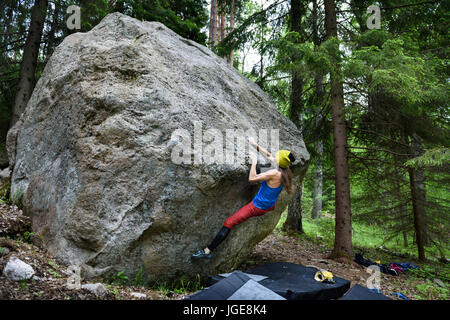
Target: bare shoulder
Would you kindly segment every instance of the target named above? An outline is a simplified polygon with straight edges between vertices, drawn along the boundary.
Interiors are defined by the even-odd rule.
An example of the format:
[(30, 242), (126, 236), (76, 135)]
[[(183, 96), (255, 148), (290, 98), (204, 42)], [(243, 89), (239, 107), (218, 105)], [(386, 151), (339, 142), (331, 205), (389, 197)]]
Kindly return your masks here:
[(267, 175), (273, 176), (277, 176), (282, 174), (278, 171), (280, 170), (275, 169), (271, 169), (267, 171), (266, 170)]
[(270, 176), (272, 178), (281, 178), (282, 175), (280, 171), (276, 169), (271, 169), (266, 172), (268, 176)]

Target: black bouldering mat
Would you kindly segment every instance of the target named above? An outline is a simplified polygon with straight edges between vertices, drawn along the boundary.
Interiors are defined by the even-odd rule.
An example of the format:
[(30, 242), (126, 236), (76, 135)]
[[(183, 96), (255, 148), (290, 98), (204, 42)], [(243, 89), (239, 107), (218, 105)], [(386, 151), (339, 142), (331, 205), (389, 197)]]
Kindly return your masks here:
[[(283, 262), (276, 262), (259, 266), (246, 271), (246, 274), (252, 274), (267, 277), (257, 282), (288, 300), (328, 300), (340, 298), (343, 294), (349, 290), (350, 286), (350, 281), (334, 276), (335, 283), (331, 284), (319, 282), (313, 278), (318, 269), (311, 267), (307, 267), (291, 263)], [(224, 276), (214, 276), (209, 278), (210, 283), (214, 283), (224, 278)]]
[(386, 296), (381, 293), (374, 292), (369, 289), (358, 284), (355, 284), (343, 297), (338, 300), (394, 300)]
[(208, 288), (197, 292), (189, 296), (184, 300), (286, 300), (286, 299), (262, 285), (241, 271), (236, 271), (221, 279)]

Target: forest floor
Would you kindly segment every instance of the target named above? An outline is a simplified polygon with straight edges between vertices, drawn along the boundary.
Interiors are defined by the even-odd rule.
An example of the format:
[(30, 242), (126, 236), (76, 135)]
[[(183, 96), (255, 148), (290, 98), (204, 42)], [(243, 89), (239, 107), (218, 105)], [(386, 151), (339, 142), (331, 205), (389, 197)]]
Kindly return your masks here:
[[(102, 283), (107, 291), (100, 297), (85, 289), (74, 290), (66, 287), (70, 274), (65, 266), (61, 264), (45, 250), (32, 243), (33, 234), (29, 230), (30, 222), (17, 207), (0, 202), (0, 270), (3, 270), (10, 257), (15, 256), (34, 268), (35, 277), (29, 280), (19, 281), (11, 281), (0, 272), (0, 299), (17, 300), (43, 299), (50, 300), (133, 300), (137, 299), (160, 300), (179, 300), (201, 288), (200, 284), (196, 284), (195, 288), (162, 284), (158, 286), (145, 286), (119, 275), (115, 281), (104, 282), (100, 279), (88, 282), (82, 279), (82, 284), (91, 283)], [(325, 258), (330, 253), (331, 248), (305, 235), (287, 235), (277, 228), (253, 249), (247, 260), (235, 269), (245, 271), (252, 267), (266, 263), (279, 261), (295, 263), (307, 266), (313, 266), (330, 271), (335, 276), (350, 280), (352, 286), (357, 283), (367, 287), (366, 282), (370, 275), (365, 268), (355, 264), (346, 264)], [(389, 295), (394, 292), (399, 292), (411, 300), (419, 299), (444, 300), (448, 299), (448, 266), (434, 267), (434, 264), (423, 264), (384, 253), (379, 255), (365, 257), (374, 260), (382, 260), (382, 263), (393, 262), (411, 262), (418, 265), (428, 271), (420, 273), (408, 271), (397, 276), (381, 274), (380, 288), (382, 293), (395, 299), (401, 299)], [(143, 294), (138, 298), (136, 293)]]
[[(0, 300), (103, 300), (136, 300), (140, 299), (159, 300), (176, 300), (185, 297), (179, 292), (175, 292), (164, 286), (160, 288), (150, 288), (140, 285), (133, 285), (124, 277), (118, 277), (115, 281), (105, 282), (100, 279), (86, 281), (82, 279), (81, 284), (103, 283), (105, 290), (103, 295), (99, 296), (85, 289), (74, 290), (68, 288), (67, 284), (70, 277), (67, 267), (58, 262), (55, 258), (44, 249), (32, 243), (33, 235), (30, 231), (30, 223), (29, 218), (23, 215), (20, 209), (0, 201)], [(7, 263), (12, 256), (16, 257), (31, 266), (35, 272), (34, 277), (28, 280), (12, 281), (2, 274)], [(144, 295), (136, 298), (136, 293)]]
[[(335, 261), (327, 258), (330, 253), (332, 248), (304, 237), (292, 235), (288, 235), (276, 229), (272, 234), (267, 237), (255, 247), (245, 263), (240, 266), (240, 269), (245, 270), (264, 263), (275, 262), (280, 261), (294, 263), (306, 266), (312, 266), (329, 271), (335, 276), (351, 281), (351, 286), (358, 284), (368, 287), (367, 279), (373, 274), (366, 272), (367, 268), (359, 265), (353, 262), (349, 264)], [(441, 289), (438, 283), (433, 283), (427, 278), (417, 277), (415, 272), (413, 277), (411, 271), (407, 271), (396, 276), (380, 273), (380, 291), (385, 295), (395, 300), (402, 300), (402, 298), (390, 295), (393, 293), (400, 293), (410, 300), (416, 300), (420, 299), (435, 300), (448, 299), (447, 290), (439, 290)], [(376, 257), (366, 257), (373, 261), (380, 260), (384, 264), (390, 262), (411, 262), (422, 267), (423, 265), (418, 262), (383, 253)], [(445, 284), (447, 288), (449, 284), (447, 281)], [(439, 279), (439, 273), (435, 278)], [(437, 270), (438, 273), (443, 271)]]

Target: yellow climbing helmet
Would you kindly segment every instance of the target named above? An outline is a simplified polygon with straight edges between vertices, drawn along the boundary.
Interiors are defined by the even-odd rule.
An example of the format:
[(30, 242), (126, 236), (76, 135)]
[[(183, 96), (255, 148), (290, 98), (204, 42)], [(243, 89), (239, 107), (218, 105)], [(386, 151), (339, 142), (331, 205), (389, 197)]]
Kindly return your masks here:
[(280, 167), (285, 169), (289, 167), (291, 163), (291, 158), (288, 156), (292, 153), (290, 151), (286, 150), (279, 150), (276, 154), (276, 159), (279, 166)]
[(317, 281), (325, 283), (335, 283), (334, 278), (333, 280), (333, 275), (331, 272), (323, 270), (320, 270), (316, 272), (314, 279)]

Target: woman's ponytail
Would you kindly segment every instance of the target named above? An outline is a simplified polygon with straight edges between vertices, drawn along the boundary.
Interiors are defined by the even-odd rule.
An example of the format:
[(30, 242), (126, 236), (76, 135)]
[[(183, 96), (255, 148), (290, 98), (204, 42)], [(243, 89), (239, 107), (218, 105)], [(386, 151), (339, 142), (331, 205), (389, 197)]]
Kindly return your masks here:
[(292, 194), (292, 177), (293, 175), (291, 170), (288, 166), (288, 168), (278, 168), (281, 170), (282, 176), (282, 182), (288, 194)]

